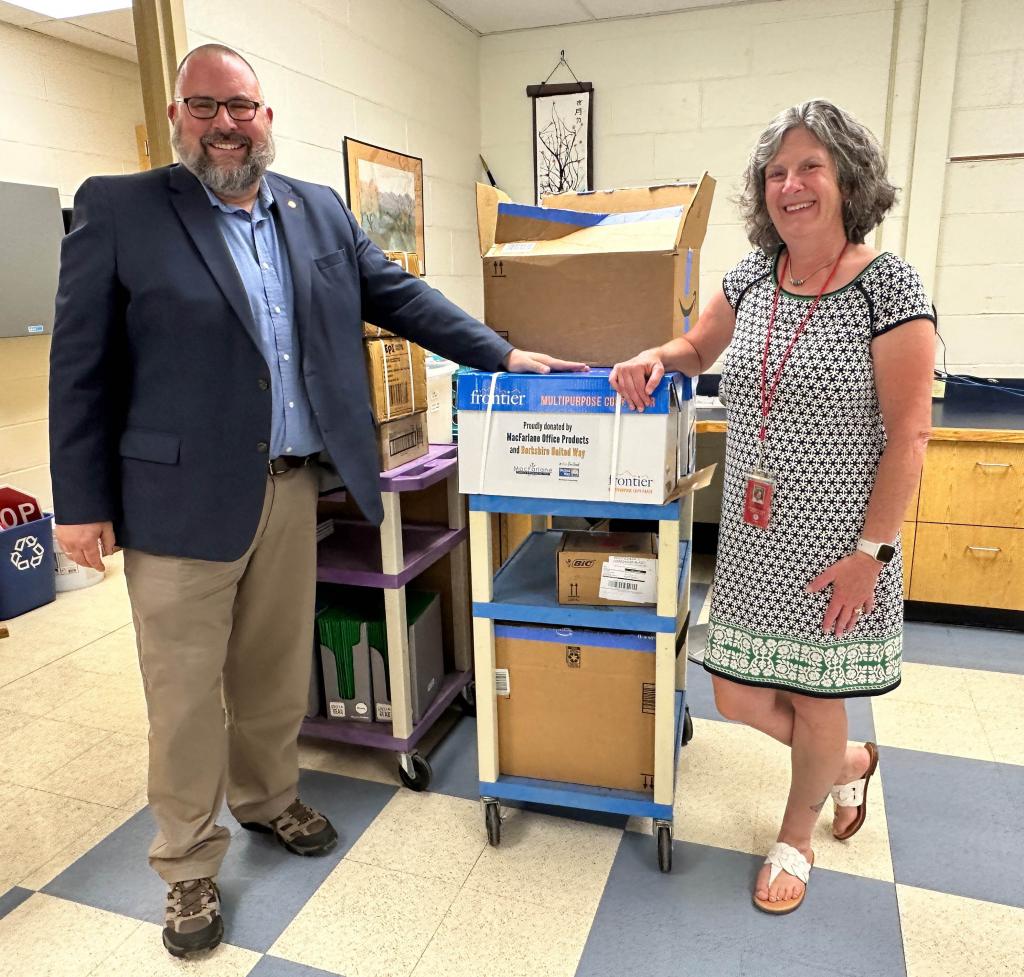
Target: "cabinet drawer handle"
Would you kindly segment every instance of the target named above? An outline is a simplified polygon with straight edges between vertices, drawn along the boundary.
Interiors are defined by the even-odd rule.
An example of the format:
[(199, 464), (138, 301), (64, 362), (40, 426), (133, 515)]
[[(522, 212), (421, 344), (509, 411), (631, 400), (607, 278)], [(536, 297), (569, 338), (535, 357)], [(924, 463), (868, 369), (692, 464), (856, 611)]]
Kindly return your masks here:
[(976, 461), (974, 465), (984, 468), (991, 468), (1008, 469), (1012, 468), (1012, 463), (997, 463), (980, 461)]
[(996, 553), (1000, 553), (1002, 548), (996, 547), (976, 546), (970, 545), (966, 549), (973, 552)]

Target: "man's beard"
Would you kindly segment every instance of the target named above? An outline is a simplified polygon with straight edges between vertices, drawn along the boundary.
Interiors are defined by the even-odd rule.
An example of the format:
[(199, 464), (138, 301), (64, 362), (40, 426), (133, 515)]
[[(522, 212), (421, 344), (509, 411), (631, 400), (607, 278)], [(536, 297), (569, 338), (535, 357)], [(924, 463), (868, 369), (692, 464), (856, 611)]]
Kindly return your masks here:
[[(193, 153), (182, 143), (180, 123), (175, 123), (172, 133), (172, 145), (181, 163), (215, 194), (233, 196), (241, 194), (253, 187), (262, 177), (275, 158), (275, 148), (272, 134), (268, 128), (263, 146), (254, 147), (251, 139), (237, 134), (230, 136), (216, 131), (205, 135), (200, 140), (200, 144)], [(211, 159), (205, 148), (205, 143), (220, 141), (234, 142), (240, 138), (248, 149), (245, 159), (236, 165), (218, 164)]]

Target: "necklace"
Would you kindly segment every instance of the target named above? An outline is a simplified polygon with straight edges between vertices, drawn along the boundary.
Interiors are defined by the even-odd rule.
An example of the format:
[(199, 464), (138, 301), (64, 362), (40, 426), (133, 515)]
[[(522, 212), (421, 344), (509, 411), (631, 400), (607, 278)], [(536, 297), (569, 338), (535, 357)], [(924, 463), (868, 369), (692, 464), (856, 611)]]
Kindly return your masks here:
[(832, 265), (832, 264), (835, 259), (830, 259), (810, 273), (801, 278), (793, 278), (791, 275), (787, 276), (792, 286), (800, 287), (812, 277), (822, 270)]

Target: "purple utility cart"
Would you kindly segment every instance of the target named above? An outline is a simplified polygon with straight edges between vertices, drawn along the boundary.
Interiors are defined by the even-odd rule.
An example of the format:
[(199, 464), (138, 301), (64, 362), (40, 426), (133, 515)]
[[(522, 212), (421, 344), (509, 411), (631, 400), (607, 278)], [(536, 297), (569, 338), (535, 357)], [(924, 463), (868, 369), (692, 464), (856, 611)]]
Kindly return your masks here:
[[(431, 444), (427, 455), (380, 475), (384, 520), (379, 529), (356, 520), (335, 520), (335, 531), (319, 544), (317, 573), (319, 581), (384, 589), (393, 722), (353, 722), (323, 718), (307, 718), (301, 729), (306, 735), (393, 751), (399, 754), (399, 775), (404, 785), (414, 790), (426, 790), (432, 776), (428, 760), (419, 753), (416, 746), (447, 707), (458, 697), (471, 712), (475, 703), (472, 662), (465, 509), (458, 489), (456, 444)], [(412, 709), (405, 585), (446, 554), (451, 554), (454, 672), (446, 675), (439, 694), (415, 726), (412, 720)], [(402, 524), (401, 493), (422, 490), (446, 480), (448, 525)]]

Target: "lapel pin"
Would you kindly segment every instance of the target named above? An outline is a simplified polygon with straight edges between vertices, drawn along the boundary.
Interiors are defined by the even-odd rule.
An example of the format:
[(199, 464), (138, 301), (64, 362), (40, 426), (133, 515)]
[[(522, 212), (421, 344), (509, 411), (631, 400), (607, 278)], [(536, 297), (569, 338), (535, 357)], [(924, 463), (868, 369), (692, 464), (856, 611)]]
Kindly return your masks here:
[(297, 207), (297, 205), (295, 201), (290, 199), (288, 201), (288, 206), (293, 209)]

